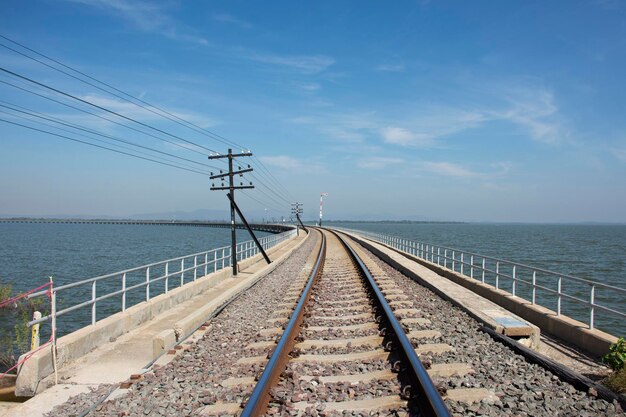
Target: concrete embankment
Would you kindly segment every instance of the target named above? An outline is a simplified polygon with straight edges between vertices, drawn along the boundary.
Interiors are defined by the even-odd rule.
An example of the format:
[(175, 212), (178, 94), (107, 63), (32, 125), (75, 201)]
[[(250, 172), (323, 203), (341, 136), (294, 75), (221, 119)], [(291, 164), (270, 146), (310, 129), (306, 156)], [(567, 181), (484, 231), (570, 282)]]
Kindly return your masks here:
[[(358, 240), (375, 253), (390, 264), (461, 307), (465, 304), (465, 300), (476, 299), (471, 294), (476, 295), (495, 306), (495, 311), (506, 311), (513, 315), (520, 320), (564, 341), (596, 358), (600, 357), (607, 353), (611, 344), (617, 342), (616, 337), (596, 329), (590, 330), (587, 325), (564, 315), (559, 315), (555, 312), (487, 284), (470, 278), (436, 264), (408, 254), (401, 254), (388, 246), (353, 235)], [(490, 312), (491, 308), (476, 304), (475, 308), (467, 305), (466, 311), (474, 317), (500, 333), (507, 334), (498, 330), (498, 325), (507, 323)], [(538, 331), (533, 338), (538, 343)], [(516, 335), (507, 333), (512, 336)]]
[(19, 371), (16, 393), (23, 396), (39, 395), (14, 408), (11, 415), (41, 415), (41, 406), (48, 410), (56, 404), (64, 401), (71, 395), (86, 391), (102, 383), (119, 383), (125, 381), (190, 334), (207, 320), (216, 311), (270, 273), (304, 242), (306, 235), (302, 232), (300, 236), (281, 243), (267, 252), (273, 262), (268, 266), (260, 255), (240, 262), (240, 272), (234, 279), (229, 268), (210, 274), (184, 286), (137, 305), (59, 339), (58, 344), (59, 384), (54, 386), (51, 350), (43, 350), (32, 356)]

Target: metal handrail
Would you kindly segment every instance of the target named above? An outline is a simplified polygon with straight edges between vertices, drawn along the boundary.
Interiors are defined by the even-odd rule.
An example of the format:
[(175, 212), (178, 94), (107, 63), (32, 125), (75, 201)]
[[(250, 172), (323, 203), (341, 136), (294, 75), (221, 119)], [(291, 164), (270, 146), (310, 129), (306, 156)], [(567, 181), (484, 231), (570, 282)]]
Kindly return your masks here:
[[(562, 300), (575, 302), (589, 307), (589, 315), (586, 324), (593, 330), (596, 310), (597, 309), (626, 319), (626, 311), (621, 311), (596, 303), (595, 295), (596, 289), (604, 289), (626, 296), (626, 289), (616, 286), (556, 272), (494, 257), (457, 249), (379, 233), (336, 227), (336, 229), (347, 231), (389, 246), (428, 262), (434, 263), (441, 267), (448, 269), (484, 283), (488, 273), (495, 281), (495, 288), (505, 291), (500, 284), (501, 279), (510, 280), (512, 284), (510, 293), (516, 296), (518, 282), (531, 288), (531, 303), (541, 305), (536, 298), (537, 290), (556, 295), (556, 315), (562, 315)], [(563, 281), (571, 281), (590, 286), (588, 301), (567, 293), (562, 289)], [(556, 281), (556, 289), (547, 287), (536, 282), (539, 275)], [(522, 279), (520, 273), (532, 274), (532, 280)]]
[[(177, 257), (86, 279), (52, 288), (51, 296), (58, 300), (60, 295), (73, 288), (91, 286), (91, 298), (87, 300), (56, 311), (55, 316), (59, 317), (81, 308), (91, 306), (91, 325), (97, 322), (97, 303), (117, 295), (122, 295), (121, 312), (127, 310), (126, 297), (128, 292), (142, 287), (146, 288), (145, 302), (155, 295), (150, 294), (150, 285), (165, 280), (164, 294), (170, 290), (169, 278), (180, 278), (179, 285), (174, 286), (181, 287), (185, 285), (185, 273), (193, 273), (193, 278), (188, 283), (206, 276), (211, 272), (216, 272), (232, 265), (231, 258), (231, 249), (229, 245), (205, 251)], [(263, 249), (268, 249), (289, 238), (296, 234), (296, 229), (263, 237), (259, 240)], [(253, 241), (246, 241), (236, 244), (236, 255), (238, 260), (246, 259), (256, 255), (260, 251)], [(98, 294), (97, 282), (113, 278), (121, 279), (121, 288), (105, 294)], [(132, 273), (145, 273), (145, 280), (131, 286), (126, 286), (126, 277)], [(29, 322), (29, 326), (50, 320), (53, 316), (49, 314), (40, 318)], [(150, 269), (163, 268), (165, 273), (156, 277), (150, 275)], [(40, 291), (27, 296), (32, 298), (47, 296), (47, 291)], [(174, 263), (180, 267), (170, 270), (170, 266)], [(192, 262), (191, 266), (184, 264), (188, 260)]]

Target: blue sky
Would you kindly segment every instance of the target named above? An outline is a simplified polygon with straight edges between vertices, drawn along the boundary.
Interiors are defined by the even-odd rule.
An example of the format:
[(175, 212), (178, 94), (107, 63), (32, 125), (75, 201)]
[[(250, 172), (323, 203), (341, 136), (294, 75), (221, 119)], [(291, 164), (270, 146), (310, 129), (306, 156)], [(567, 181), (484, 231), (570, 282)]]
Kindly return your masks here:
[[(321, 190), (330, 193), (325, 202), (325, 217), (332, 219), (411, 219), (481, 221), (563, 222), (578, 221), (626, 222), (626, 3), (619, 1), (485, 1), (309, 2), (174, 1), (162, 2), (107, 0), (45, 1), (5, 1), (0, 4), (0, 33), (251, 149), (284, 187), (271, 192), (261, 185), (249, 194), (257, 200), (241, 198), (243, 208), (257, 215), (267, 208), (275, 217), (289, 212), (287, 201), (303, 201), (306, 218), (316, 217)], [(207, 177), (143, 161), (0, 123), (2, 162), (0, 166), (0, 214), (67, 214), (123, 216), (142, 213), (224, 209), (224, 193), (210, 192)], [(210, 148), (225, 152), (226, 146), (67, 77), (0, 46), (1, 66)], [(0, 99), (163, 151), (206, 163), (205, 157), (53, 103), (0, 83)], [(0, 80), (33, 89), (5, 72)], [(15, 115), (0, 114), (0, 118), (19, 122)], [(259, 181), (270, 186), (270, 179), (260, 176)]]

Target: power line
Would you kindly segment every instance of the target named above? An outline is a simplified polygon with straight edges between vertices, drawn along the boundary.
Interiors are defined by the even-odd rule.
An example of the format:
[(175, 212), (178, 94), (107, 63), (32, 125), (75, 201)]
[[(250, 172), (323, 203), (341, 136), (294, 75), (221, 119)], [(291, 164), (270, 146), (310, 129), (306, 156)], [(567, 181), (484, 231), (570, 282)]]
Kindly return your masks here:
[[(88, 139), (94, 141), (103, 143), (117, 147), (122, 149), (126, 149), (141, 155), (146, 155), (150, 157), (156, 158), (162, 161), (173, 162), (168, 159), (150, 154), (146, 152), (140, 151), (121, 145), (112, 143), (102, 139), (95, 138), (82, 134), (44, 122), (18, 114), (11, 113), (0, 109), (0, 113), (8, 115), (14, 118), (17, 118), (42, 125), (50, 128)], [(179, 164), (180, 166), (195, 170), (198, 168), (183, 164)]]
[[(121, 96), (36, 58), (3, 44), (0, 45), (7, 49), (52, 69), (132, 104), (142, 108), (168, 120), (173, 121), (195, 131), (206, 135), (213, 139), (225, 144), (230, 144), (242, 148), (244, 147), (207, 129), (201, 127), (166, 110), (134, 96), (67, 65), (7, 37), (0, 34), (0, 37), (33, 53), (72, 71), (122, 94), (126, 97)], [(198, 144), (118, 113), (75, 96), (6, 69), (0, 67), (2, 71), (54, 92), (84, 103), (159, 132), (176, 138), (197, 147), (211, 151), (215, 151)], [(192, 151), (202, 154), (194, 149), (167, 140), (98, 115), (14, 85), (10, 83), (4, 83), (82, 112), (95, 116), (138, 132)], [(260, 166), (259, 175), (267, 179), (269, 184), (273, 183), (289, 195), (289, 191), (276, 179), (260, 160), (254, 158)], [(274, 194), (287, 202), (290, 202), (259, 178), (255, 176), (258, 182)], [(87, 130), (91, 133), (106, 137), (108, 136)], [(278, 202), (272, 197), (263, 193), (273, 201)], [(134, 101), (144, 102), (145, 106)], [(201, 164), (195, 161), (187, 160), (197, 164)], [(129, 142), (134, 146), (142, 146)], [(174, 157), (180, 159), (180, 157), (169, 154)], [(168, 117), (158, 112), (165, 113)], [(147, 148), (155, 152), (159, 151)]]
[[(123, 97), (103, 88), (42, 61), (25, 53), (18, 51), (4, 44), (0, 45), (12, 51), (57, 71), (91, 86), (142, 108), (167, 119), (175, 122), (197, 132), (202, 133), (217, 141), (243, 149), (243, 146), (218, 134), (182, 118), (162, 108), (130, 94), (109, 84), (89, 75), (66, 64), (5, 36), (0, 34), (0, 37), (22, 48), (91, 80), (117, 92), (125, 96)], [(293, 196), (271, 173), (260, 160), (254, 157), (258, 162), (261, 168), (267, 172), (271, 177), (276, 185), (287, 193), (287, 195), (293, 198)], [(156, 109), (170, 117), (167, 117), (151, 109)], [(136, 103), (135, 100), (146, 105), (146, 106)], [(262, 174), (262, 169), (258, 171)]]
[[(0, 45), (12, 51), (66, 75), (77, 80), (92, 86), (100, 90), (159, 115), (164, 118), (166, 116), (151, 109), (156, 109), (170, 117), (166, 117), (170, 120), (174, 121), (187, 127), (210, 136), (215, 140), (227, 145), (231, 145), (239, 148), (243, 148), (243, 146), (235, 142), (225, 138), (207, 129), (201, 127), (178, 116), (166, 110), (128, 93), (96, 78), (35, 50), (5, 36), (0, 34), (0, 37), (29, 51), (72, 71), (115, 91), (125, 96), (121, 96), (62, 70), (46, 63), (38, 59), (0, 43)], [(137, 101), (146, 105), (145, 107), (127, 98)]]
[[(277, 180), (269, 170), (262, 162), (262, 161), (255, 156), (252, 157), (259, 163), (259, 164), (261, 168), (269, 174), (270, 177), (274, 179), (276, 184), (280, 187), (293, 199), (295, 199), (291, 193)], [(262, 172), (262, 170), (259, 171)]]
[[(91, 129), (75, 124), (63, 121), (57, 118), (46, 116), (42, 114), (15, 104), (9, 103), (0, 99), (0, 103), (5, 103), (10, 105), (0, 104), (0, 107), (8, 108), (13, 111), (25, 114), (66, 126), (95, 135), (107, 138), (115, 141), (124, 143), (174, 158), (210, 168), (217, 169), (216, 167), (203, 163), (155, 149), (107, 134), (101, 133)], [(61, 130), (76, 134), (75, 132), (58, 128)], [(55, 126), (47, 125), (53, 127)]]
[(3, 80), (0, 80), (1, 83), (37, 96), (56, 103), (64, 106), (101, 119), (120, 126), (162, 141), (192, 152), (205, 156), (205, 153), (197, 150), (163, 138), (122, 123), (100, 115), (63, 102), (28, 89), (19, 86)]
[(208, 176), (209, 174), (203, 172), (173, 164), (164, 162), (118, 150), (110, 148), (74, 138), (41, 129), (15, 122), (0, 118), (0, 121), (17, 126), (47, 134), (68, 140), (88, 145), (99, 148), (126, 155), (140, 159), (172, 167), (202, 175)]
[(56, 93), (70, 98), (109, 113), (142, 126), (172, 137), (182, 141), (206, 150), (210, 152), (218, 152), (209, 148), (208, 148), (176, 135), (170, 133), (158, 128), (149, 125), (109, 109), (60, 90), (42, 83), (20, 74), (14, 72), (3, 67), (0, 67), (0, 71), (1, 71), (34, 84), (45, 88)]
[(285, 210), (281, 208), (277, 208), (277, 206), (273, 206), (272, 204), (267, 204), (267, 202), (264, 202), (251, 195), (243, 189), (242, 194), (243, 195), (250, 199), (255, 201), (260, 204), (264, 207), (269, 207), (278, 212), (285, 211)]
[[(190, 150), (200, 154), (202, 153), (163, 138), (151, 134), (134, 128), (130, 126), (118, 122), (111, 119), (68, 104), (47, 96), (2, 80), (0, 82), (13, 87), (46, 99), (73, 109), (105, 120), (149, 136), (180, 147), (184, 149)], [(258, 178), (256, 178), (259, 182), (259, 183), (282, 199), (289, 203), (289, 200), (283, 197), (270, 187), (269, 187), (262, 181)], [(265, 170), (269, 172), (266, 167)], [(214, 167), (212, 168), (219, 169)], [(36, 85), (38, 85), (36, 81)]]
[(281, 199), (288, 204), (290, 204), (290, 201), (278, 193), (272, 188), (266, 185), (253, 173), (250, 175), (259, 182), (259, 184), (263, 185), (267, 190), (271, 192), (279, 198)]

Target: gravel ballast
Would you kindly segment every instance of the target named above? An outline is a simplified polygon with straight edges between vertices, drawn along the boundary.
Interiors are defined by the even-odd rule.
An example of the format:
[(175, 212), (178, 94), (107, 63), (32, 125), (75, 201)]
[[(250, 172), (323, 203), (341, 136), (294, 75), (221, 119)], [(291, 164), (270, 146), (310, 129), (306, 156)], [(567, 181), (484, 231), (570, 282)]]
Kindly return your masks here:
[[(237, 365), (236, 360), (250, 355), (250, 349), (246, 348), (250, 343), (269, 339), (258, 334), (260, 329), (272, 327), (267, 321), (273, 315), (277, 304), (283, 302), (283, 295), (302, 270), (317, 241), (317, 233), (314, 234), (283, 263), (225, 308), (218, 316), (213, 319), (203, 338), (162, 368), (156, 366), (140, 380), (132, 385), (125, 394), (100, 404), (87, 416), (187, 416), (200, 414), (204, 406), (218, 402), (240, 402), (251, 393), (253, 386), (222, 387), (220, 383), (229, 378), (259, 375), (263, 368), (261, 364)], [(111, 387), (103, 386), (95, 392), (72, 397), (68, 402), (54, 408), (47, 416), (77, 416), (95, 405)]]
[[(229, 378), (261, 375), (264, 363), (236, 364), (240, 358), (269, 355), (271, 348), (248, 348), (249, 344), (273, 339), (258, 332), (275, 326), (267, 320), (276, 317), (277, 304), (284, 302), (284, 295), (301, 272), (315, 246), (316, 238), (307, 240), (291, 257), (224, 309), (211, 323), (204, 336), (165, 366), (155, 367), (127, 390), (113, 395), (106, 401), (99, 403), (115, 386), (103, 385), (93, 392), (76, 396), (50, 412), (47, 416), (79, 416), (91, 409), (88, 416), (179, 416), (204, 415), (207, 406), (217, 403), (238, 403), (244, 401), (254, 389), (252, 385), (228, 386), (222, 383)], [(421, 360), (432, 364), (460, 362), (470, 365), (474, 372), (463, 376), (433, 378), (443, 388), (449, 390), (461, 388), (485, 388), (493, 392), (497, 397), (469, 404), (445, 400), (453, 416), (624, 416), (619, 407), (574, 388), (540, 366), (529, 363), (522, 357), (478, 330), (480, 324), (464, 312), (386, 264), (365, 249), (361, 249), (404, 293), (411, 304), (409, 308), (419, 310), (419, 314), (410, 313), (405, 316), (429, 319), (429, 325), (409, 324), (411, 330), (437, 330), (442, 334), (435, 342), (452, 345), (456, 350), (435, 355), (421, 354)], [(375, 381), (354, 385), (342, 383), (321, 383), (319, 377), (332, 375), (389, 370), (389, 362), (375, 359), (358, 363), (344, 362), (333, 365), (314, 363), (290, 363), (279, 386), (271, 390), (274, 400), (267, 415), (350, 416), (364, 415), (381, 416), (408, 415), (406, 409), (370, 413), (326, 411), (323, 402), (328, 401), (342, 401), (398, 394), (398, 381)], [(344, 297), (335, 290), (340, 286), (325, 285), (321, 279), (322, 286), (312, 296), (312, 305), (306, 311), (323, 316), (333, 310), (324, 300), (339, 300)], [(302, 330), (302, 338), (335, 339), (376, 335), (377, 330), (370, 329), (347, 332), (331, 330), (318, 331)], [(372, 349), (356, 345), (350, 349), (310, 347), (298, 353), (345, 353)], [(316, 318), (313, 314), (307, 320), (308, 326), (332, 326), (333, 321)], [(310, 400), (311, 406), (303, 414), (292, 408), (292, 403)], [(367, 319), (353, 319), (349, 324), (363, 324)], [(360, 311), (349, 311), (346, 315), (360, 314)], [(303, 381), (302, 375), (315, 376)], [(427, 341), (419, 339), (416, 344)]]
[(431, 320), (428, 329), (438, 330), (442, 335), (436, 342), (446, 343), (454, 347), (456, 351), (435, 355), (424, 354), (420, 358), (423, 362), (442, 363), (462, 362), (471, 365), (475, 372), (461, 377), (433, 378), (447, 389), (462, 388), (485, 388), (493, 391), (499, 400), (487, 400), (469, 405), (446, 400), (447, 405), (454, 416), (578, 416), (620, 416), (624, 415), (619, 406), (594, 397), (587, 393), (579, 391), (540, 366), (527, 362), (523, 356), (516, 354), (502, 344), (496, 342), (486, 334), (478, 330), (480, 324), (463, 311), (393, 268), (362, 247), (360, 248), (400, 287), (413, 303), (412, 307), (420, 310), (420, 317)]

